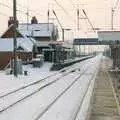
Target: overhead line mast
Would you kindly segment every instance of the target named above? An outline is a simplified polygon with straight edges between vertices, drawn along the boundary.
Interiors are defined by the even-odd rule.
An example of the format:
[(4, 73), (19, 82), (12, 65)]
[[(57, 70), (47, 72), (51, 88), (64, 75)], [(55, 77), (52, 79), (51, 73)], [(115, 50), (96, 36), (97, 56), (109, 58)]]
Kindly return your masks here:
[(114, 14), (119, 2), (119, 0), (117, 0), (114, 8), (113, 6), (111, 9), (111, 30), (115, 29), (114, 28)]
[(64, 43), (64, 31), (67, 30), (68, 31), (72, 29), (66, 28), (68, 29), (64, 28), (63, 27), (58, 18), (54, 10), (53, 9), (53, 14), (54, 14), (62, 30), (62, 40)]
[(73, 22), (77, 22), (76, 21), (68, 12), (69, 11), (65, 11), (67, 10), (63, 8), (65, 7), (63, 7), (59, 4), (57, 0), (54, 0), (59, 7), (63, 9), (64, 13), (66, 13), (71, 19), (72, 17)]
[(84, 9), (82, 9), (83, 12), (87, 19), (89, 23), (92, 28), (92, 29), (96, 34), (96, 32), (88, 16)]
[(62, 30), (62, 39), (64, 43), (64, 30), (61, 23), (60, 22), (54, 10), (53, 9), (53, 14), (54, 14)]
[(79, 30), (79, 17), (80, 19), (79, 13), (79, 9), (77, 9), (77, 21), (78, 21), (77, 26), (78, 32)]

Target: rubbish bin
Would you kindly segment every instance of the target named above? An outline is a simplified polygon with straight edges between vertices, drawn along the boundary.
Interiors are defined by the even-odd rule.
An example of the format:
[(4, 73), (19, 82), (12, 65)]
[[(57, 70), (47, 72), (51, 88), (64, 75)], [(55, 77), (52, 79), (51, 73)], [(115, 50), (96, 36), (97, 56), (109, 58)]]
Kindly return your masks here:
[(24, 71), (24, 75), (27, 76), (28, 74), (28, 72), (26, 71)]
[(10, 70), (10, 75), (14, 74), (13, 73), (13, 70)]

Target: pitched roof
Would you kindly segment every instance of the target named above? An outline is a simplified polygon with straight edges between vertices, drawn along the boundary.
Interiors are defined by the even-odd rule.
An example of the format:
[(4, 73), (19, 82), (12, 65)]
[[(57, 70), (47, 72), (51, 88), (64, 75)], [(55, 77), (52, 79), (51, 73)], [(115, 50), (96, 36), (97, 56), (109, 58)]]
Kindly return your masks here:
[[(1, 38), (12, 38), (13, 36), (13, 24), (11, 24), (8, 28), (1, 36)], [(17, 29), (16, 32), (17, 37), (23, 37), (19, 31)]]
[(37, 36), (41, 37), (46, 36), (50, 37), (51, 36), (53, 31), (54, 31), (55, 27), (57, 29), (53, 23), (49, 23), (48, 25), (48, 23), (44, 23), (32, 24), (22, 23), (21, 25), (20, 23), (18, 29), (22, 35), (27, 36), (32, 36), (37, 37)]

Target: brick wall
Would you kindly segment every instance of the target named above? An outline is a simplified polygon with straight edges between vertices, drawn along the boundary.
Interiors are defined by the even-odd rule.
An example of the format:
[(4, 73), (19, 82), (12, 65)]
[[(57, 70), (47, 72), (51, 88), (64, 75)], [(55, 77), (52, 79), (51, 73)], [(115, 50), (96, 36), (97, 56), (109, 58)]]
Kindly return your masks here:
[[(13, 57), (13, 52), (0, 52), (0, 69), (2, 69), (9, 63), (10, 59), (14, 58)], [(31, 60), (32, 58), (32, 54), (30, 51), (29, 53), (23, 52), (18, 52), (17, 55), (19, 59), (22, 59), (22, 61), (27, 61), (28, 59)]]

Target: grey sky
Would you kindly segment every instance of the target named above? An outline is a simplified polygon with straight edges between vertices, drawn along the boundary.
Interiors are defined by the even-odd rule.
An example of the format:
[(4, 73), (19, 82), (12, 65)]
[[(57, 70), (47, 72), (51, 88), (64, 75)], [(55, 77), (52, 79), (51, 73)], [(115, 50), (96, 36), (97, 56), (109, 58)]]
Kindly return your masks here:
[[(27, 8), (25, 7), (29, 7), (30, 16), (34, 16), (35, 15), (38, 19), (39, 22), (47, 22), (47, 13), (48, 7), (51, 11), (49, 12), (51, 13), (50, 16), (53, 17), (52, 9), (54, 9), (56, 12), (60, 21), (64, 28), (70, 28), (74, 30), (67, 32), (66, 30), (67, 38), (68, 39), (72, 37), (71, 35), (76, 36), (78, 36), (77, 28), (77, 24), (76, 9), (79, 8), (81, 12), (80, 13), (82, 16), (79, 17), (84, 17), (84, 15), (81, 10), (81, 9), (85, 9), (94, 27), (98, 27), (105, 30), (109, 29), (111, 26), (111, 7), (114, 7), (117, 0), (74, 0), (57, 0), (58, 3), (67, 11), (66, 13), (56, 4), (55, 0), (17, 0), (18, 4), (18, 9), (23, 12), (18, 12), (18, 20), (21, 22), (27, 22), (26, 17), (25, 12), (26, 14)], [(12, 15), (12, 9), (5, 6), (5, 5), (12, 7), (12, 1), (14, 0), (0, 0), (0, 3), (6, 4), (4, 5), (2, 5), (0, 4), (0, 34), (4, 32), (7, 27), (7, 25), (8, 17)], [(80, 22), (80, 35), (89, 36), (89, 34), (95, 34), (91, 32), (91, 28), (87, 21), (81, 19)], [(119, 30), (120, 24), (120, 13), (119, 6), (120, 8), (120, 4), (119, 2), (117, 9), (117, 10), (114, 15), (114, 24), (115, 30)], [(53, 21), (57, 24), (58, 24), (56, 20)], [(32, 18), (30, 17), (29, 17), (30, 19)]]

